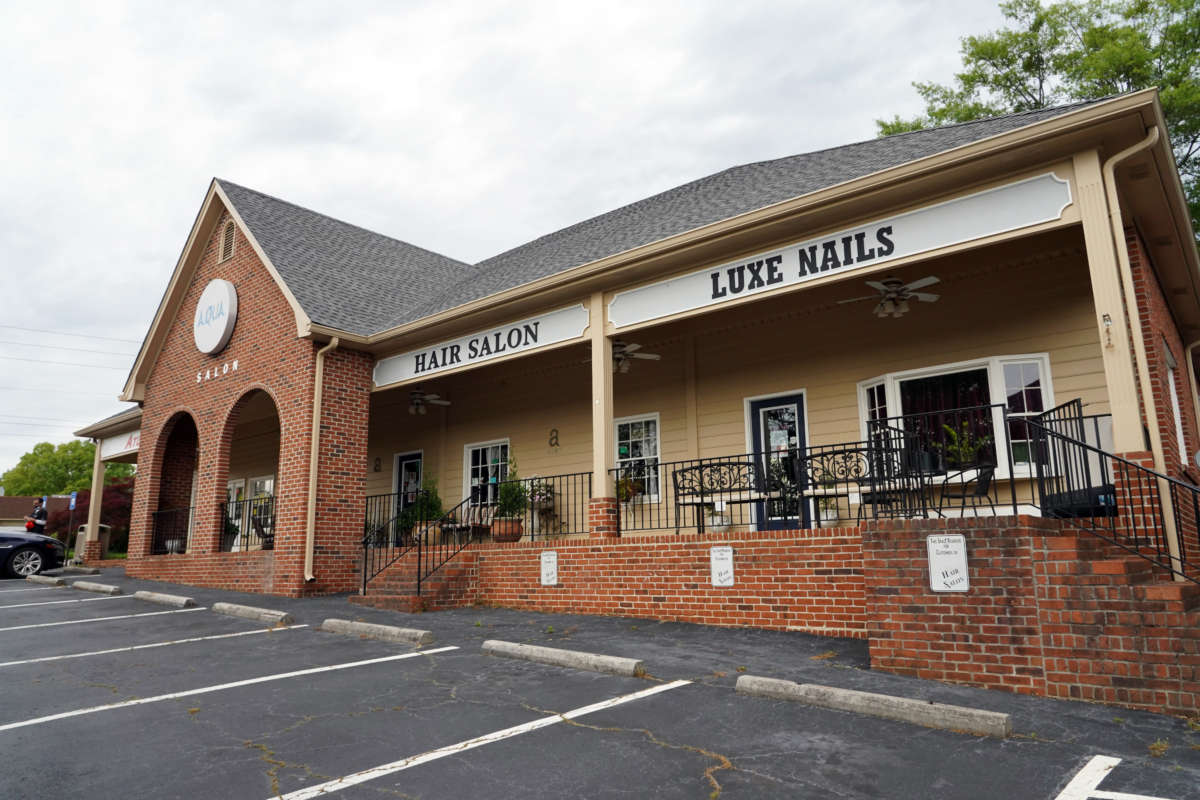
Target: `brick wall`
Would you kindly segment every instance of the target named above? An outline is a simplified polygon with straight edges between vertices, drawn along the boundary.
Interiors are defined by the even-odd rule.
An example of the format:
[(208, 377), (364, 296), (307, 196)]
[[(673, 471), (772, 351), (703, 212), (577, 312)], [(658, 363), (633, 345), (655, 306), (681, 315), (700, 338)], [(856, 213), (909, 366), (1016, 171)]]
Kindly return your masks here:
[[(875, 521), (863, 526), (864, 582), (872, 667), (902, 674), (1033, 694), (1106, 702), (1164, 712), (1194, 714), (1200, 706), (1200, 617), (1197, 587), (1167, 582), (1142, 559), (1124, 556), (1101, 540), (1056, 521), (1022, 516), (990, 519)], [(968, 593), (937, 593), (929, 588), (926, 535), (951, 532), (965, 535), (971, 584)]]
[[(468, 599), (478, 603), (562, 613), (607, 614), (719, 625), (746, 626), (782, 630), (799, 630), (828, 635), (862, 637), (866, 634), (860, 536), (855, 527), (814, 531), (773, 531), (700, 535), (626, 537), (619, 540), (570, 540), (547, 543), (542, 541), (475, 545), (474, 591)], [(712, 587), (710, 547), (725, 544), (733, 546), (735, 584), (731, 587)], [(559, 584), (550, 588), (540, 585), (540, 557), (543, 550), (557, 551)]]
[[(326, 359), (324, 408), (319, 470), (315, 571), (319, 581), (306, 586), (303, 573), (312, 407), (317, 343), (297, 337), (293, 309), (240, 231), (236, 235), (234, 258), (217, 263), (220, 234), (228, 215), (217, 222), (173, 320), (146, 384), (141, 436), (140, 470), (153, 478), (136, 484), (131, 521), (129, 575), (197, 584), (229, 587), (230, 575), (259, 567), (258, 591), (289, 595), (354, 589), (344, 550), (346, 537), (360, 538), (371, 356), (334, 350)], [(220, 505), (225, 499), (230, 447), (240, 410), (251, 392), (265, 391), (273, 401), (280, 420), (280, 448), (275, 487), (276, 501), (275, 550), (264, 554), (219, 554)], [(194, 421), (198, 436), (198, 478), (193, 546), (187, 555), (149, 558), (150, 513), (161, 506), (159, 476), (165, 462), (178, 457), (169, 439), (172, 418), (183, 412)], [(212, 357), (196, 351), (191, 318), (202, 290), (215, 277), (231, 281), (238, 291), (239, 315), (227, 348)]]

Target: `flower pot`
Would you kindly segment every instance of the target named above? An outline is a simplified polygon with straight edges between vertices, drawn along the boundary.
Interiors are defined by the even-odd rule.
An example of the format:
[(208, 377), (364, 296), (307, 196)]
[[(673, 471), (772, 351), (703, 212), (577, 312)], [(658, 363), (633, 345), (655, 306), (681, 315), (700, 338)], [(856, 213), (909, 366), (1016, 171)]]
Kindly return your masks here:
[(492, 521), (491, 526), (491, 534), (494, 541), (501, 543), (519, 541), (523, 533), (523, 524), (521, 519), (503, 518), (497, 518)]

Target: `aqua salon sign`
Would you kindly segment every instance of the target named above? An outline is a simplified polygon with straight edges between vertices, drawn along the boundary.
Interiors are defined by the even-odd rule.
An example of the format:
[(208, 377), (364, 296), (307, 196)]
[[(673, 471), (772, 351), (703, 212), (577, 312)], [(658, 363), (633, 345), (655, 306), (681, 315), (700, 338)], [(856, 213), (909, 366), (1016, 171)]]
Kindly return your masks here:
[(193, 330), (195, 344), (199, 352), (212, 355), (219, 352), (227, 345), (235, 326), (238, 306), (236, 289), (231, 282), (221, 279), (209, 281), (198, 302), (195, 310)]
[(374, 382), (376, 386), (383, 386), (483, 363), (502, 357), (544, 348), (581, 337), (588, 324), (589, 313), (582, 305), (575, 305), (523, 320), (379, 360), (374, 369)]
[(1070, 184), (1050, 173), (958, 198), (742, 259), (615, 294), (609, 305), (609, 318), (615, 329), (633, 325), (836, 274), (843, 274), (903, 258), (1061, 218), (1063, 209), (1071, 203)]

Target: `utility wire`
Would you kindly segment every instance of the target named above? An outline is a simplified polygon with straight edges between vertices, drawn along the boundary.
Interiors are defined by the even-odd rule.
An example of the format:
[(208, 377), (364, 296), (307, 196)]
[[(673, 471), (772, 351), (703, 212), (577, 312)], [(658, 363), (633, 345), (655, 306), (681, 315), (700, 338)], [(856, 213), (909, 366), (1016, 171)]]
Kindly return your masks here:
[(34, 347), (57, 350), (69, 350), (78, 352), (129, 357), (137, 354), (132, 353), (114, 352), (110, 350), (99, 350), (49, 344), (44, 344), (21, 342), (6, 340), (0, 340), (0, 344), (14, 345), (28, 347)]
[(16, 422), (12, 421), (0, 420), (0, 425), (12, 425), (30, 427), (47, 428), (57, 430), (69, 427), (73, 427), (75, 423), (52, 424), (48, 423)]
[(125, 372), (129, 371), (127, 367), (100, 365), (84, 364), (73, 362), (66, 362), (50, 361), (39, 359), (0, 355), (0, 359), (14, 360), (37, 363), (44, 365), (56, 365), (78, 367), (119, 370)]
[(61, 422), (71, 424), (76, 424), (75, 422), (61, 418), (52, 418), (30, 415), (8, 414), (0, 414), (0, 417), (6, 417), (11, 419), (28, 420), (48, 421), (55, 422)]
[(17, 326), (0, 324), (0, 328), (2, 328), (32, 332), (93, 339), (99, 339), (137, 344), (141, 344), (141, 340), (129, 340), (120, 338), (95, 335), (74, 333), (41, 329), (36, 329)]
[(0, 391), (9, 391), (32, 392), (51, 394), (69, 394), (95, 396), (113, 397), (113, 393), (103, 392), (91, 392), (75, 390), (63, 389), (56, 387), (16, 387), (0, 386)]

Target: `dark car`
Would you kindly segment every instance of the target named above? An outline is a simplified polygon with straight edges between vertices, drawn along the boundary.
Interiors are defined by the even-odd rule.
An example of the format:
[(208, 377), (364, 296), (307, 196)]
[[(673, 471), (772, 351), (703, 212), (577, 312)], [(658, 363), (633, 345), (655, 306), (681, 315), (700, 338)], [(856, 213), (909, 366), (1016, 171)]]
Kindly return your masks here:
[(51, 537), (13, 528), (0, 528), (0, 571), (9, 576), (21, 578), (60, 566), (64, 562), (65, 548), (62, 543)]

